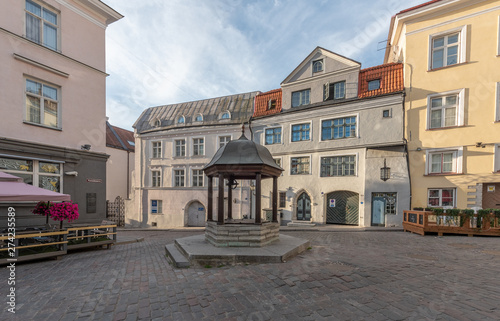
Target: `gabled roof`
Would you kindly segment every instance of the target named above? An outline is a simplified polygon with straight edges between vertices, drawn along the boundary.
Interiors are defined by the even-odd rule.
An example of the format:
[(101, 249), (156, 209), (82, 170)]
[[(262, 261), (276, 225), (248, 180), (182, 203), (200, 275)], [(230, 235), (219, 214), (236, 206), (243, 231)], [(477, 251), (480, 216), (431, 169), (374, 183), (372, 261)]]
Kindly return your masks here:
[(403, 10), (398, 13), (399, 14), (405, 13), (411, 11), (421, 8), (434, 3), (442, 1), (443, 0), (432, 0), (410, 8), (406, 9)]
[[(255, 105), (253, 117), (265, 116), (280, 113), (282, 108), (282, 89), (276, 89), (267, 92), (258, 94), (255, 99)], [(269, 101), (275, 100), (275, 106), (273, 109), (269, 109)]]
[[(248, 121), (253, 114), (254, 102), (255, 97), (259, 92), (252, 92), (188, 102), (181, 103), (148, 108), (140, 116), (133, 126), (140, 133), (144, 133), (185, 127), (236, 124), (240, 124)], [(221, 120), (220, 115), (228, 111), (231, 118)], [(180, 117), (184, 117), (184, 124), (178, 124), (177, 121)], [(199, 114), (204, 119), (200, 122), (195, 121)]]
[(293, 70), (291, 74), (290, 74), (282, 81), (281, 85), (287, 83), (307, 64), (311, 61), (316, 53), (320, 53), (332, 59), (340, 61), (344, 63), (353, 67), (360, 67), (361, 63), (328, 50), (318, 46)]
[(108, 122), (106, 122), (106, 146), (113, 148), (120, 149), (132, 152), (135, 152), (135, 147), (134, 132), (126, 130), (112, 125)]
[[(403, 67), (403, 63), (390, 63), (364, 69), (362, 69), (359, 74), (358, 89), (358, 98), (362, 98), (376, 96), (396, 92), (402, 91), (404, 88)], [(368, 90), (368, 82), (376, 79), (380, 80), (380, 89)]]

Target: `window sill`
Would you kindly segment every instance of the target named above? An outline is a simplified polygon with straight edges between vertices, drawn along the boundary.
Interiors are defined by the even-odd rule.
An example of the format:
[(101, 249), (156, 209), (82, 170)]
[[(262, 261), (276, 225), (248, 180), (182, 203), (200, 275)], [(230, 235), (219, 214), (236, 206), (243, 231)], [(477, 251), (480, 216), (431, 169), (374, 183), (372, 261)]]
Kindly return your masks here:
[(291, 141), (291, 143), (295, 143), (306, 142), (310, 142), (313, 140), (308, 139), (310, 140), (303, 140), (295, 141)]
[(466, 125), (463, 125), (459, 126), (451, 126), (435, 128), (430, 128), (426, 129), (426, 131), (430, 131), (443, 130), (450, 129), (463, 128), (467, 127)]
[(165, 214), (161, 213), (150, 213), (150, 215), (164, 216), (163, 215)]
[(25, 121), (22, 122), (25, 124), (40, 127), (44, 128), (58, 131), (62, 131), (62, 128), (60, 127), (52, 127), (41, 124)]
[(463, 175), (463, 173), (434, 173), (430, 174), (426, 174), (424, 175), (425, 177), (440, 176), (450, 176)]
[(206, 156), (204, 155), (192, 155), (192, 158), (203, 158)]
[(175, 156), (173, 157), (174, 161), (176, 159), (185, 159), (186, 158), (185, 154), (184, 156)]
[(459, 63), (451, 65), (441, 67), (432, 69), (429, 69), (428, 72), (440, 71), (441, 70), (455, 67), (465, 65), (470, 63), (468, 62), (461, 62), (463, 63)]
[(292, 176), (303, 175), (312, 175), (309, 173), (294, 173), (296, 174), (291, 173), (290, 175)]

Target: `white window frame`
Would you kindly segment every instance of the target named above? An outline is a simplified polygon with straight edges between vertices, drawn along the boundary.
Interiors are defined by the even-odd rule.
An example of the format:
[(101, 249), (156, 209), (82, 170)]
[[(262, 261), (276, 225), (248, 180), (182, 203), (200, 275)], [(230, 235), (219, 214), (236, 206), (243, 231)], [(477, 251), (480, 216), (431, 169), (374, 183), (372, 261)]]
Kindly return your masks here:
[(176, 125), (179, 126), (184, 126), (186, 122), (186, 120), (185, 116), (182, 115), (178, 117), (176, 121)]
[[(463, 147), (457, 147), (453, 148), (435, 149), (430, 149), (426, 150), (426, 158), (425, 175), (442, 175), (459, 174), (463, 174)], [(432, 173), (432, 155), (437, 154), (442, 154), (445, 153), (453, 153), (453, 168), (452, 172), (443, 172), (441, 167), (441, 172), (437, 173)]]
[[(24, 77), (24, 90), (25, 94), (24, 97), (26, 101), (24, 109), (24, 122), (29, 124), (33, 124), (39, 126), (54, 129), (62, 129), (61, 104), (61, 87), (35, 78), (29, 77)], [(44, 124), (45, 120), (45, 100), (57, 103), (57, 126), (52, 126)], [(31, 96), (40, 100), (40, 109), (39, 114), (40, 122), (31, 121), (28, 113), (27, 96)], [(27, 82), (28, 80), (36, 83), (41, 85), (42, 93), (38, 94), (27, 91)], [(57, 96), (57, 100), (54, 100), (43, 95), (43, 87), (45, 86), (56, 90)]]
[[(191, 186), (194, 187), (204, 187), (205, 185), (205, 176), (202, 168), (192, 168), (191, 171)], [(201, 181), (202, 185), (201, 186), (197, 185), (194, 185), (194, 178), (195, 176), (194, 171), (201, 171)], [(197, 175), (198, 177), (199, 179), (199, 175)]]
[[(443, 207), (442, 202), (442, 191), (445, 190), (452, 190), (453, 192), (453, 204), (451, 205), (446, 205), (446, 207), (450, 207), (452, 208), (456, 206), (457, 202), (457, 189), (453, 187), (449, 187), (451, 188), (428, 188), (427, 199), (427, 206), (430, 207)], [(439, 205), (436, 206), (430, 205), (429, 199), (430, 201), (430, 191), (433, 190), (439, 190)]]
[[(377, 90), (381, 88), (381, 78), (376, 78), (378, 79), (374, 79), (367, 81), (367, 87), (368, 91), (370, 91)], [(370, 88), (370, 84), (372, 84), (377, 81), (378, 83), (378, 84), (377, 88), (371, 89)]]
[[(197, 122), (203, 122), (204, 120), (203, 114), (200, 113), (198, 114), (194, 117), (194, 121)], [(201, 120), (197, 120), (198, 117), (201, 117)]]
[[(330, 117), (326, 118), (320, 118), (319, 127), (319, 141), (322, 142), (327, 142), (338, 141), (346, 139), (359, 138), (360, 117), (358, 112), (354, 114), (351, 114), (339, 116)], [(355, 136), (353, 137), (344, 137), (335, 139), (335, 138), (323, 140), (322, 131), (323, 126), (323, 121), (332, 121), (336, 119), (342, 119), (349, 118), (351, 117), (355, 117), (356, 119), (356, 125)], [(333, 138), (333, 133), (332, 136)]]
[[(187, 153), (187, 142), (186, 138), (180, 138), (178, 139), (174, 139), (173, 147), (173, 151), (172, 155), (174, 155), (174, 157), (186, 157)], [(180, 141), (184, 141), (184, 155), (177, 155), (177, 142)]]
[(498, 16), (498, 24), (497, 41), (497, 56), (500, 56), (500, 16)]
[[(154, 140), (156, 141), (151, 141), (151, 158), (155, 159), (162, 158), (162, 154), (163, 146), (162, 141), (158, 141)], [(159, 148), (155, 148), (155, 143), (159, 143)], [(157, 150), (155, 154), (155, 149)], [(156, 157), (155, 155), (156, 153)]]
[[(54, 8), (47, 5), (39, 1), (33, 0), (28, 1), (41, 7), (41, 16), (38, 16), (31, 12), (26, 9), (26, 0), (24, 2), (24, 8), (25, 12), (24, 19), (24, 30), (25, 38), (38, 44), (55, 51), (60, 51), (60, 38), (61, 38), (60, 34), (61, 16), (60, 12)], [(27, 31), (28, 23), (26, 15), (30, 15), (34, 17), (40, 21), (39, 28), (39, 42), (33, 39), (28, 38)], [(44, 25), (46, 24), (51, 27), (56, 29), (56, 48), (53, 48), (45, 44), (44, 37), (45, 39)], [(49, 21), (43, 18), (43, 11), (45, 10), (55, 15), (56, 15), (57, 23), (56, 25)]]
[[(224, 137), (229, 137), (231, 142), (232, 139), (233, 141), (233, 137), (232, 134), (228, 134), (230, 135), (217, 135), (217, 144), (218, 148), (216, 149), (218, 149), (222, 147), (221, 144), (221, 138)], [(224, 144), (224, 145), (225, 146), (227, 143)]]
[[(205, 156), (206, 152), (205, 148), (206, 142), (206, 141), (205, 137), (194, 137), (191, 139), (192, 149), (192, 156)], [(195, 155), (195, 140), (197, 140), (198, 139), (203, 139), (203, 145), (202, 143), (203, 149), (203, 153), (201, 154)]]
[[(465, 94), (465, 88), (454, 90), (440, 93), (432, 94), (427, 96), (427, 121), (426, 130), (436, 130), (454, 127), (464, 126), (464, 116)], [(440, 97), (449, 96), (453, 95), (457, 95), (458, 102), (456, 109), (456, 124), (452, 126), (446, 126), (431, 128), (431, 112), (432, 108), (431, 103), (432, 99)]]
[[(293, 176), (299, 175), (297, 176), (304, 175), (311, 175), (312, 173), (312, 155), (310, 154), (306, 155), (298, 155), (290, 156), (289, 159), (290, 169), (289, 173), (292, 177)], [(292, 159), (294, 159), (295, 158), (309, 158), (309, 171), (308, 173), (298, 174), (293, 174), (292, 171), (293, 166), (292, 165)]]
[[(276, 164), (279, 166), (284, 169), (283, 164), (283, 157), (273, 157), (273, 160), (275, 160)], [(285, 169), (284, 171), (282, 171), (280, 176), (283, 176), (286, 171)], [(277, 163), (276, 160), (280, 160), (279, 161), (280, 164)]]
[[(161, 169), (157, 168), (153, 168), (155, 169), (151, 169), (150, 173), (151, 185), (149, 186), (153, 187), (162, 187), (162, 173)], [(158, 173), (158, 176), (157, 181), (158, 185), (156, 186), (155, 185), (155, 178), (153, 174), (154, 173)]]
[(495, 105), (496, 109), (495, 110), (495, 122), (500, 122), (500, 82), (497, 82), (496, 84), (496, 88)]
[[(163, 211), (162, 200), (154, 199), (150, 199), (150, 205), (149, 203), (150, 209), (149, 213), (153, 215), (163, 214)], [(152, 212), (152, 206), (153, 208), (152, 202), (155, 201), (157, 202), (157, 212), (155, 213)]]
[[(317, 162), (318, 168), (319, 169), (318, 176), (320, 178), (349, 178), (358, 177), (359, 159), (359, 153), (351, 153), (347, 154), (334, 154), (320, 155)], [(355, 158), (354, 175), (334, 176), (321, 176), (321, 174), (322, 158), (337, 157), (344, 157), (346, 156), (354, 156)]]
[[(172, 186), (175, 187), (186, 187), (186, 175), (187, 177), (186, 169), (184, 168), (173, 168), (172, 171)], [(182, 186), (178, 185), (176, 185), (176, 177), (177, 179), (176, 171), (183, 171), (183, 177)]]
[[(442, 67), (434, 68), (435, 69), (439, 69), (457, 65), (466, 62), (467, 37), (467, 25), (466, 25), (429, 35), (428, 44), (428, 71), (433, 70), (432, 63), (433, 43), (433, 39), (455, 33), (459, 33), (459, 44), (457, 64), (450, 65), (446, 65)], [(443, 58), (446, 59), (446, 57)]]
[[(312, 74), (323, 73), (325, 72), (325, 63), (323, 58), (318, 59), (314, 60), (311, 62)], [(317, 62), (321, 63), (321, 69), (317, 71), (315, 71), (315, 66)]]
[(494, 145), (494, 155), (493, 172), (495, 173), (500, 172), (500, 143), (498, 143)]
[[(294, 91), (291, 94), (291, 107), (294, 108), (311, 104), (311, 90), (312, 89), (308, 88), (306, 89), (305, 89)], [(300, 93), (300, 101), (299, 105), (295, 106), (293, 104), (293, 97), (294, 93)], [(309, 92), (308, 95), (308, 100), (306, 103), (302, 104), (302, 96), (306, 93), (304, 92)]]
[[(227, 110), (225, 111), (220, 113), (219, 116), (219, 120), (224, 121), (229, 121), (231, 118), (231, 114), (229, 110)], [(229, 116), (227, 118), (223, 118), (225, 114)]]
[[(312, 121), (306, 121), (302, 122), (299, 122), (291, 123), (289, 126), (290, 137), (289, 140), (290, 143), (297, 143), (311, 141), (313, 140), (313, 126)], [(299, 125), (303, 125), (304, 124), (309, 124), (309, 139), (307, 140), (303, 140), (293, 141), (293, 129), (292, 131), (293, 126)]]
[[(283, 144), (283, 126), (271, 126), (273, 127), (268, 127), (264, 128), (263, 135), (263, 140), (262, 145), (278, 145)], [(266, 134), (266, 130), (271, 129), (278, 129), (276, 128), (280, 128), (281, 131), (280, 136), (280, 141), (279, 143), (267, 144), (267, 140), (266, 139), (267, 135)]]

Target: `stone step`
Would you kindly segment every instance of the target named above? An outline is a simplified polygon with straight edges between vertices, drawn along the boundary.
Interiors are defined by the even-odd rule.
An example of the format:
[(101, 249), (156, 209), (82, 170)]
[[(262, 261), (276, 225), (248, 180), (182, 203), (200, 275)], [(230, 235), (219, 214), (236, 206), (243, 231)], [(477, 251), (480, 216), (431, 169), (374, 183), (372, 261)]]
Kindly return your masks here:
[(287, 226), (292, 227), (313, 227), (317, 225), (314, 223), (310, 223), (298, 221), (294, 221), (287, 223)]
[(173, 265), (177, 268), (186, 268), (190, 267), (190, 263), (188, 259), (183, 255), (175, 245), (176, 244), (169, 244), (165, 246), (167, 256)]

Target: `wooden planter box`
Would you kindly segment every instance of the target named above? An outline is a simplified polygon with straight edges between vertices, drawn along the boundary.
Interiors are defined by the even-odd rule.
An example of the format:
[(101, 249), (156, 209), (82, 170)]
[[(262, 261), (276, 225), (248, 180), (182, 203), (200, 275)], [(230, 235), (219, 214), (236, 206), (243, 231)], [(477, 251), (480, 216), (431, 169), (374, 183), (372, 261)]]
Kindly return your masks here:
[[(440, 236), (447, 234), (461, 234), (471, 236), (477, 235), (494, 236), (500, 236), (500, 220), (493, 215), (492, 213), (482, 219), (476, 214), (470, 218), (462, 214), (455, 217), (446, 214), (436, 215), (430, 211), (404, 211), (403, 220), (403, 225), (404, 231), (425, 235), (427, 233), (436, 233)], [(480, 223), (478, 228), (478, 222)]]

